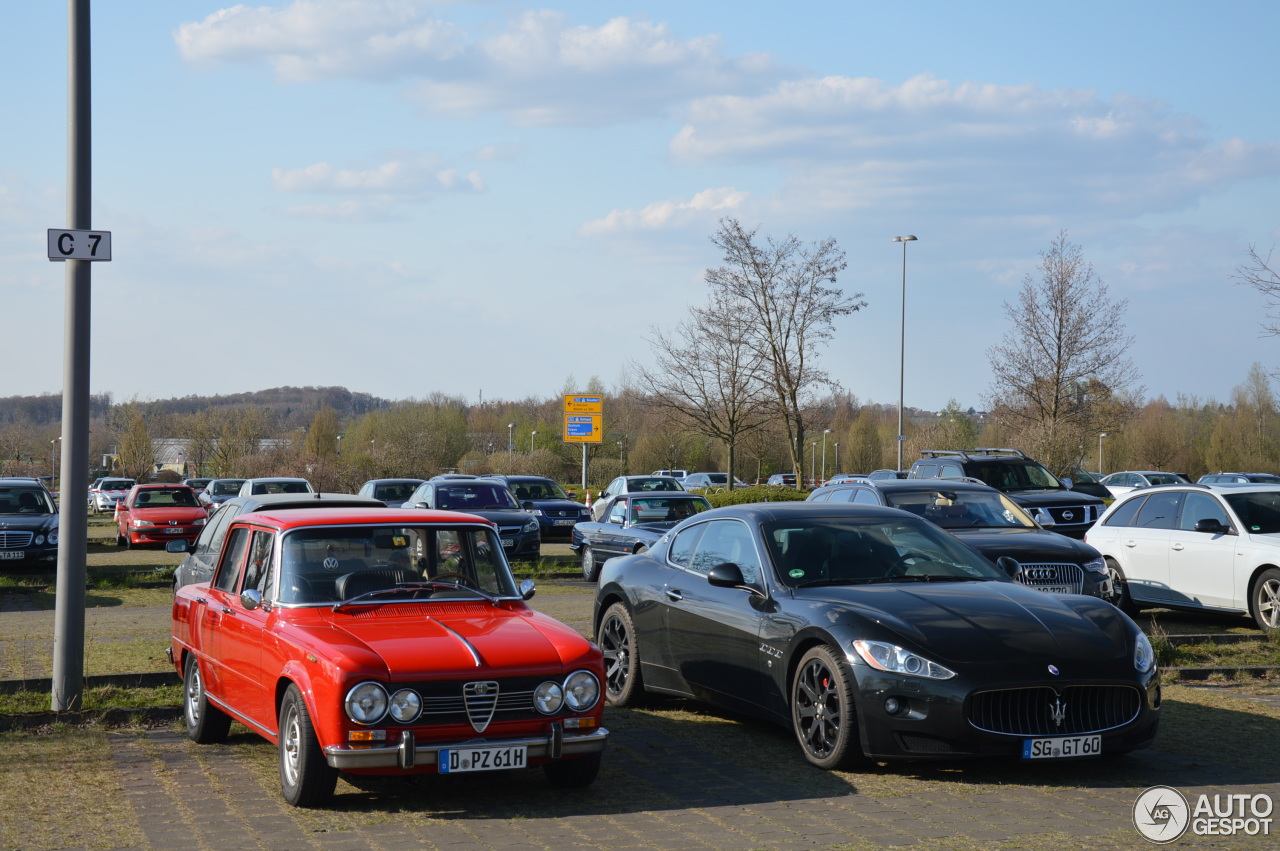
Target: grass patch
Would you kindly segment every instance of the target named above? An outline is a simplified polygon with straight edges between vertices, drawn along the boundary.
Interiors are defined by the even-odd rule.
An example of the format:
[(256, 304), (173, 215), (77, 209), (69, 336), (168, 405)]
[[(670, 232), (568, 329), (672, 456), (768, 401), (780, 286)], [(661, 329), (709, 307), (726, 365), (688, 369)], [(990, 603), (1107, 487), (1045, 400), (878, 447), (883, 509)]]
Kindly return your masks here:
[[(181, 705), (182, 699), (182, 685), (176, 682), (174, 685), (149, 688), (106, 686), (87, 689), (82, 698), (82, 710), (93, 711)], [(44, 692), (23, 691), (0, 695), (0, 714), (14, 715), (49, 712), (51, 704), (51, 694)]]

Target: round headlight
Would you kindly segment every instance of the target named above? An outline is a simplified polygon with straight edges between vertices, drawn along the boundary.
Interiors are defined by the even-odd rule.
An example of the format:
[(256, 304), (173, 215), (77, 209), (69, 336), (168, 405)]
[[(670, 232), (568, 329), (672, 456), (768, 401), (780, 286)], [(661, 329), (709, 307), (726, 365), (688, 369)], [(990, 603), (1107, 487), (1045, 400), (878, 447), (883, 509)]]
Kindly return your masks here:
[(592, 708), (597, 702), (599, 695), (599, 684), (595, 676), (587, 671), (581, 670), (573, 673), (566, 679), (564, 688), (566, 703), (571, 712), (584, 712)]
[(43, 535), (36, 535), (34, 539), (34, 544), (39, 545), (43, 544), (45, 539)]
[(417, 719), (421, 712), (422, 706), (421, 697), (414, 691), (410, 689), (401, 689), (391, 696), (390, 700), (389, 715), (396, 721), (403, 724), (408, 724)]
[(363, 682), (352, 688), (347, 694), (344, 704), (348, 716), (357, 723), (368, 725), (376, 723), (385, 716), (388, 705), (388, 699), (386, 691), (380, 684), (372, 682)]
[(1155, 663), (1155, 653), (1145, 633), (1138, 632), (1134, 652), (1134, 666), (1141, 673), (1146, 673), (1151, 670)]
[(57, 529), (49, 533), (47, 538), (48, 542), (52, 545), (56, 545), (58, 543), (59, 535)]
[(563, 691), (560, 685), (554, 682), (546, 681), (537, 686), (534, 692), (534, 706), (540, 713), (549, 715), (557, 713), (563, 705), (564, 701)]

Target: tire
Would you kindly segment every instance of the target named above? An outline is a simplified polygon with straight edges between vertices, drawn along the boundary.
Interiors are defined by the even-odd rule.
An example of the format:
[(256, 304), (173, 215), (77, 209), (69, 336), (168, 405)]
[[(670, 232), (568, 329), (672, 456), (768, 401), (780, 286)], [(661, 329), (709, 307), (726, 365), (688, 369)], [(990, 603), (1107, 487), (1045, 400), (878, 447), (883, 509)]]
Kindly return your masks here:
[(209, 744), (220, 743), (226, 740), (232, 719), (219, 709), (211, 705), (208, 701), (196, 655), (193, 653), (188, 655), (184, 666), (183, 691), (183, 711), (187, 735), (193, 741), (200, 744)]
[(1123, 612), (1131, 617), (1138, 616), (1139, 608), (1133, 601), (1127, 586), (1127, 580), (1123, 571), (1117, 562), (1110, 558), (1106, 558), (1104, 562), (1107, 571), (1110, 576), (1113, 586), (1114, 595), (1111, 602)]
[(584, 543), (581, 548), (582, 571), (584, 579), (589, 582), (597, 582), (599, 575), (600, 564), (596, 561), (594, 553), (590, 545)]
[(1280, 628), (1280, 570), (1271, 567), (1260, 574), (1252, 587), (1250, 595), (1250, 610), (1258, 627), (1267, 632)]
[(120, 535), (118, 531), (117, 533), (115, 542), (118, 547), (127, 547), (127, 540), (126, 536)]
[(649, 552), (649, 547), (643, 544), (638, 546), (633, 550), (633, 554), (643, 554)]
[(288, 803), (296, 807), (316, 807), (328, 802), (333, 797), (338, 772), (328, 765), (318, 742), (304, 701), (298, 687), (290, 684), (280, 705), (278, 756), (282, 795)]
[(556, 788), (579, 788), (591, 785), (597, 777), (601, 762), (601, 753), (594, 753), (590, 755), (543, 764), (543, 769), (548, 782)]
[(607, 609), (601, 622), (597, 637), (597, 644), (603, 649), (605, 666), (605, 696), (608, 704), (615, 706), (636, 705), (644, 692), (638, 657), (638, 642), (630, 613), (623, 603), (614, 603)]
[(852, 676), (828, 646), (820, 645), (810, 649), (800, 660), (791, 686), (791, 711), (794, 730), (806, 758), (813, 765), (826, 770), (846, 768), (863, 758), (860, 747), (854, 706)]

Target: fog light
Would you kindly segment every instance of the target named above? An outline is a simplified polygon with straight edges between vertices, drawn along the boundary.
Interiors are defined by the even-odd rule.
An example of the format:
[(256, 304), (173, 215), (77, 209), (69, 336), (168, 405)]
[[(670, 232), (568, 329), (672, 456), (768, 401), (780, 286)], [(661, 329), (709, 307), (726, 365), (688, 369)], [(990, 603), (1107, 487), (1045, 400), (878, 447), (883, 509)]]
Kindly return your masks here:
[(894, 697), (890, 697), (885, 700), (884, 707), (887, 714), (891, 715), (895, 715), (899, 713), (902, 707), (900, 701)]

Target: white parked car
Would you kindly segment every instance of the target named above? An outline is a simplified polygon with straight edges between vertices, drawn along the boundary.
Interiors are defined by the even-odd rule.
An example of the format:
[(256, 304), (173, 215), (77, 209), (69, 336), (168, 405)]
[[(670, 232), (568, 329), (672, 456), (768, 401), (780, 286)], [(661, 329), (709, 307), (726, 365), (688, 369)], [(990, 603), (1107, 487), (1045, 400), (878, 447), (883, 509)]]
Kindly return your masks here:
[(1161, 471), (1123, 471), (1110, 474), (1101, 479), (1101, 484), (1106, 487), (1113, 497), (1117, 497), (1138, 488), (1160, 485), (1185, 484), (1188, 480), (1176, 473)]
[(316, 492), (309, 481), (303, 478), (289, 477), (263, 477), (261, 478), (252, 478), (244, 480), (237, 495), (242, 497), (257, 496), (267, 494), (288, 493), (295, 494)]
[(1264, 630), (1280, 629), (1280, 539), (1280, 485), (1208, 485), (1186, 484), (1136, 489), (1119, 497), (1089, 530), (1084, 540), (1101, 553), (1117, 589), (1121, 608), (1164, 607), (1248, 614)]

